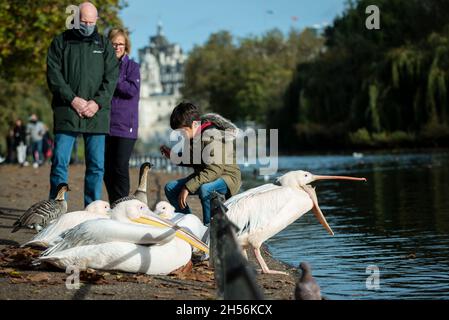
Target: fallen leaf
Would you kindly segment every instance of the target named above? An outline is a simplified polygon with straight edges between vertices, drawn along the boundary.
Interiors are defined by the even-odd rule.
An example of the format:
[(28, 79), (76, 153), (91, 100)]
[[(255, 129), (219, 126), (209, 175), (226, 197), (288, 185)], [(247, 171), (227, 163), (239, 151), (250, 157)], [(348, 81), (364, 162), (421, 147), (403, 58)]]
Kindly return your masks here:
[(171, 276), (179, 276), (187, 274), (191, 272), (193, 268), (193, 264), (191, 260), (187, 263), (187, 264), (173, 271), (168, 275)]
[(14, 270), (14, 271), (9, 272), (8, 274), (10, 277), (17, 278), (21, 278), (22, 276), (20, 272)]
[(145, 275), (135, 275), (134, 274), (133, 279), (135, 279), (137, 283), (143, 283), (147, 284), (151, 282), (152, 279), (149, 276)]
[(96, 272), (96, 271), (92, 269), (88, 269), (80, 272), (80, 281), (88, 283), (99, 284), (107, 284), (108, 282), (104, 277), (104, 276)]
[(19, 278), (11, 278), (10, 281), (12, 284), (17, 284), (26, 283), (29, 281), (26, 279), (21, 277)]
[(34, 282), (47, 282), (49, 281), (51, 277), (50, 274), (46, 273), (36, 273), (38, 274), (30, 275), (27, 278), (27, 279)]
[(6, 268), (4, 269), (0, 269), (0, 274), (8, 274), (15, 271), (15, 269), (10, 268)]

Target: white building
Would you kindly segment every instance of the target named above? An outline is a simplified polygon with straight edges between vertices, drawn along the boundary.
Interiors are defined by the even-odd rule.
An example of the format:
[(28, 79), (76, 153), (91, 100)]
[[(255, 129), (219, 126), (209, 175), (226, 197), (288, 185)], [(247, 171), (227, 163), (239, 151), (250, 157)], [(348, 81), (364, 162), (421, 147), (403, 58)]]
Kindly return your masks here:
[(139, 138), (145, 143), (157, 140), (161, 143), (168, 141), (170, 132), (169, 117), (173, 109), (181, 99), (180, 88), (181, 90), (184, 80), (184, 65), (186, 58), (178, 44), (170, 44), (163, 35), (162, 26), (159, 22), (157, 29), (157, 35), (150, 37), (149, 46), (143, 48), (139, 50), (139, 58), (141, 77), (141, 95), (139, 107)]

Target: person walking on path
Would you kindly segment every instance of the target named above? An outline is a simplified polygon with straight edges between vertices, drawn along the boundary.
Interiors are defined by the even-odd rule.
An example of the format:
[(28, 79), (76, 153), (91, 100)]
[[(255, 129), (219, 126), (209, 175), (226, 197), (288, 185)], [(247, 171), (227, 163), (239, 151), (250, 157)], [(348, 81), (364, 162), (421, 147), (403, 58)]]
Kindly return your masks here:
[(33, 167), (37, 168), (38, 166), (42, 164), (44, 159), (43, 154), (43, 138), (45, 134), (45, 127), (43, 123), (38, 120), (37, 114), (32, 114), (29, 119), (29, 123), (27, 125), (27, 134), (29, 138), (31, 148), (31, 152), (33, 160)]

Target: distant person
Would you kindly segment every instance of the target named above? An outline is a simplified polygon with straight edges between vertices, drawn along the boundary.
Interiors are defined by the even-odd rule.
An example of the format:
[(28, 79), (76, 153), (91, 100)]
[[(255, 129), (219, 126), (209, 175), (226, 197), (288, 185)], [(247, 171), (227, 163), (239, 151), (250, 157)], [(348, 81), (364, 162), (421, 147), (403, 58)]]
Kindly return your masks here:
[(122, 29), (112, 29), (109, 33), (109, 38), (115, 50), (115, 53), (120, 62), (119, 73), (119, 79), (112, 100), (111, 109), (110, 132), (106, 139), (105, 168), (104, 180), (108, 194), (110, 203), (129, 195), (130, 188), (129, 167), (129, 161), (137, 138), (138, 130), (138, 108), (140, 93), (140, 74), (139, 65), (128, 57), (131, 47), (129, 37), (126, 31)]
[[(186, 136), (190, 141), (190, 153), (187, 157), (191, 162), (180, 164), (194, 168), (194, 173), (185, 178), (168, 182), (165, 186), (165, 193), (167, 198), (176, 211), (185, 214), (192, 213), (186, 201), (189, 195), (198, 195), (201, 201), (203, 212), (203, 224), (209, 225), (211, 216), (210, 205), (211, 197), (214, 191), (223, 194), (227, 198), (234, 195), (239, 191), (241, 184), (241, 172), (239, 167), (236, 163), (235, 154), (232, 147), (232, 154), (225, 154), (231, 150), (225, 147), (225, 136), (229, 137), (226, 141), (235, 140), (237, 128), (234, 124), (217, 114), (209, 114), (201, 115), (197, 107), (190, 103), (180, 103), (173, 111), (170, 117), (170, 125), (173, 130), (180, 129), (184, 131)], [(222, 158), (218, 159), (209, 158), (209, 151), (219, 148)], [(163, 144), (160, 151), (165, 157), (170, 158), (171, 149)], [(193, 154), (195, 150), (193, 146), (194, 142), (199, 142), (198, 156)], [(193, 161), (196, 157), (200, 160), (198, 164)], [(234, 138), (227, 134), (234, 131)], [(215, 135), (220, 138), (215, 139)], [(229, 158), (225, 162), (225, 157)]]
[(104, 171), (105, 136), (109, 131), (111, 101), (116, 85), (118, 77), (118, 62), (111, 44), (107, 38), (99, 34), (96, 25), (98, 14), (96, 7), (89, 2), (84, 2), (79, 6), (80, 16), (80, 28), (67, 30), (54, 38), (48, 51), (47, 62), (47, 81), (53, 96), (52, 104), (54, 120), (55, 146), (50, 176), (50, 198), (54, 199), (58, 184), (68, 181), (68, 168), (73, 145), (77, 136), (82, 133), (85, 143), (85, 158), (86, 168), (84, 184), (84, 206), (102, 198), (102, 187)]
[(15, 126), (13, 130), (14, 136), (14, 146), (16, 150), (17, 160), (18, 164), (24, 166), (28, 166), (29, 164), (26, 160), (27, 151), (26, 138), (26, 128), (23, 124), (21, 119), (17, 119), (15, 123)]
[(7, 151), (5, 163), (13, 163), (15, 158), (15, 151), (14, 134), (14, 130), (11, 126), (6, 137), (6, 141)]
[(31, 154), (33, 159), (33, 167), (37, 168), (38, 166), (42, 164), (44, 160), (43, 151), (43, 138), (46, 130), (44, 125), (38, 118), (36, 114), (32, 114), (29, 119), (27, 126), (27, 134), (29, 138), (31, 150)]
[(45, 125), (44, 124), (45, 129), (45, 133), (43, 137), (43, 149), (42, 147), (43, 155), (43, 159), (44, 163), (46, 163), (52, 158), (53, 152), (54, 143), (49, 130), (47, 126)]

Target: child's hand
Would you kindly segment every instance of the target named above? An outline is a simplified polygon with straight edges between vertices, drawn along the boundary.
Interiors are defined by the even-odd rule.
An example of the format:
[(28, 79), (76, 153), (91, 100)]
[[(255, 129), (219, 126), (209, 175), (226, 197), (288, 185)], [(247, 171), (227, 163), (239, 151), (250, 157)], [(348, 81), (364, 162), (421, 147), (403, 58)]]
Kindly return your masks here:
[(170, 155), (171, 149), (165, 145), (161, 145), (160, 148), (161, 154), (168, 159), (170, 159)]
[(178, 200), (180, 208), (183, 209), (187, 207), (187, 205), (186, 201), (189, 194), (188, 190), (184, 186), (181, 190), (181, 191), (178, 197)]

